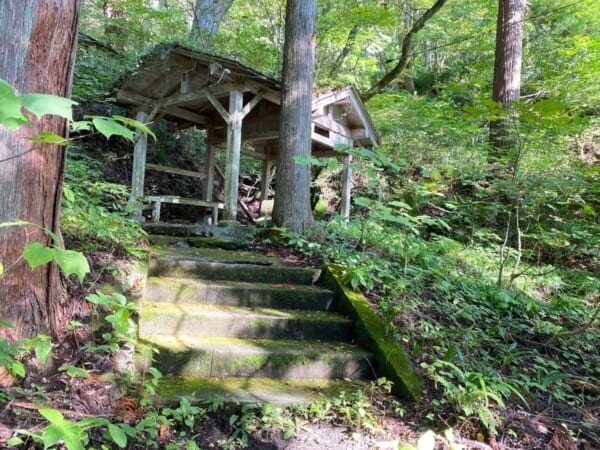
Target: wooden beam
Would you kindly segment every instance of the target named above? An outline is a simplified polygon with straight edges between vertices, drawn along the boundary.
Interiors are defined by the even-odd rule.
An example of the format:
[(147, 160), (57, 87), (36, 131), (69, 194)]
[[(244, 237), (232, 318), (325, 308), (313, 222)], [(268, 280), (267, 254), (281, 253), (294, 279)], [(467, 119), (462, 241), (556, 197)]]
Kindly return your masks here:
[[(131, 188), (131, 195), (129, 200), (129, 204), (137, 216), (142, 217), (144, 188), (145, 168), (147, 148), (147, 135), (139, 130), (136, 132), (136, 139), (134, 147), (133, 166)], [(143, 123), (146, 121), (147, 116), (145, 112), (138, 112), (136, 116), (136, 120)]]
[(348, 137), (342, 136), (330, 130), (329, 137), (324, 136), (313, 131), (311, 138), (313, 142), (314, 141), (322, 144), (331, 148), (338, 144), (342, 144), (350, 146), (354, 145), (352, 139)]
[(274, 104), (280, 105), (281, 101), (281, 94), (279, 90), (272, 89), (267, 87), (260, 83), (252, 80), (244, 80), (244, 86), (245, 90), (252, 92), (257, 94), (264, 91), (263, 98)]
[(242, 118), (245, 118), (254, 108), (264, 97), (266, 93), (266, 90), (262, 90), (256, 94), (254, 98), (243, 107), (242, 114)]
[(158, 171), (168, 173), (198, 178), (204, 178), (205, 174), (201, 172), (193, 171), (186, 170), (173, 167), (170, 167), (153, 164), (148, 163), (145, 168)]
[(205, 161), (205, 165), (206, 177), (203, 188), (203, 196), (206, 201), (212, 201), (215, 169), (214, 169), (216, 153), (216, 149), (215, 146), (209, 143), (207, 147)]
[(225, 181), (224, 218), (227, 220), (236, 220), (237, 216), (238, 191), (239, 181), (239, 166), (241, 146), (242, 124), (243, 95), (241, 91), (237, 90), (232, 90), (229, 94), (229, 114), (232, 120), (228, 125), (227, 139)]
[(266, 155), (260, 152), (242, 149), (240, 154), (251, 157), (255, 159), (262, 160), (262, 161), (266, 160)]
[(164, 109), (164, 112), (175, 117), (187, 120), (203, 127), (207, 127), (211, 125), (211, 120), (209, 117), (190, 111), (180, 108), (172, 107)]
[(163, 101), (164, 108), (176, 107), (191, 103), (194, 103), (206, 100), (209, 93), (215, 96), (221, 95), (240, 87), (236, 85), (224, 84), (225, 85), (213, 86), (209, 86), (183, 94), (179, 94), (164, 98)]
[(180, 93), (182, 94), (186, 94), (190, 92), (191, 92), (191, 82), (193, 77), (191, 72), (186, 72), (182, 74), (180, 88)]
[(330, 116), (320, 116), (316, 117), (313, 115), (312, 123), (317, 125), (321, 127), (334, 132), (338, 134), (346, 137), (351, 138), (352, 134), (351, 130), (339, 122), (338, 122)]
[(156, 100), (151, 98), (138, 94), (123, 90), (119, 90), (117, 93), (117, 100), (126, 103), (138, 106), (147, 104)]
[(224, 107), (216, 97), (211, 92), (207, 92), (206, 97), (215, 108), (220, 115), (228, 126), (229, 127), (232, 123), (233, 120), (231, 115)]

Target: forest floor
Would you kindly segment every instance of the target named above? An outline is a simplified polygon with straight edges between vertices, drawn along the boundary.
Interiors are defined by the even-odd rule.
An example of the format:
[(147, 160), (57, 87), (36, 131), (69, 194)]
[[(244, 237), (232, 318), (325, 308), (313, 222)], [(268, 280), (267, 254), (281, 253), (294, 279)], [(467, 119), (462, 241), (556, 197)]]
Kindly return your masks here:
[[(438, 392), (431, 382), (426, 382), (423, 398), (418, 402), (402, 402), (380, 389), (372, 389), (362, 397), (365, 402), (359, 405), (347, 403), (347, 417), (338, 411), (321, 415), (324, 420), (314, 421), (309, 417), (299, 417), (294, 434), (285, 440), (283, 431), (257, 427), (257, 432), (248, 432), (246, 446), (250, 449), (310, 450), (315, 449), (370, 449), (435, 448), (430, 446), (417, 446), (418, 439), (433, 438), (427, 431), (434, 429), (437, 449), (528, 449), (585, 450), (600, 449), (600, 401), (580, 409), (556, 404), (529, 403), (527, 409), (516, 399), (507, 399), (504, 409), (494, 411), (501, 419), (496, 435), (491, 435), (474, 416), (461, 418), (448, 409), (432, 414), (432, 405), (438, 401)], [(42, 406), (59, 409), (68, 420), (77, 421), (95, 417), (122, 417), (125, 423), (135, 426), (148, 418), (148, 412), (131, 393), (123, 392), (114, 378), (114, 359), (109, 354), (99, 359), (93, 348), (85, 345), (96, 340), (88, 327), (78, 326), (54, 349), (56, 357), (52, 365), (84, 367), (92, 374), (89, 378), (73, 377), (62, 371), (46, 377), (27, 376), (21, 383), (6, 389), (0, 397), (0, 441), (12, 437), (16, 428), (30, 432), (42, 432), (44, 420), (37, 412)], [(241, 411), (226, 408), (209, 413), (204, 412), (191, 429), (162, 424), (155, 427), (156, 435), (132, 444), (126, 448), (191, 448), (179, 443), (193, 440), (201, 449), (224, 448), (243, 448), (227, 442), (235, 430), (231, 423), (231, 416)], [(95, 288), (116, 284), (116, 277), (125, 273), (128, 263), (126, 259), (102, 253), (91, 256)], [(93, 306), (84, 299), (88, 293), (76, 284), (70, 291), (73, 307), (71, 319), (87, 323), (94, 313)], [(309, 261), (278, 247), (259, 244), (252, 250), (278, 256), (290, 265), (318, 265), (320, 260)], [(593, 425), (587, 435), (571, 436), (568, 431), (572, 426), (585, 420)], [(100, 431), (90, 431), (89, 448), (110, 448), (101, 445), (107, 442)], [(41, 448), (24, 434), (20, 434), (24, 442), (19, 448)]]

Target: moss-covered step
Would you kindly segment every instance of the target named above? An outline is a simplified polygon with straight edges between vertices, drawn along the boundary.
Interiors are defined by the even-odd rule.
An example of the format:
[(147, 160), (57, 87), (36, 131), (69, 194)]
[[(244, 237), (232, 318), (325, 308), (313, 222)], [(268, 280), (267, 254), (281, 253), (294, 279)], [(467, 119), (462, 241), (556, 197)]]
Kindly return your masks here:
[(371, 377), (370, 354), (356, 346), (342, 342), (330, 342), (287, 340), (251, 340), (224, 338), (202, 338), (163, 336), (155, 336), (149, 340), (158, 352), (152, 365), (166, 375), (178, 375), (190, 377), (248, 377), (305, 379), (309, 378), (330, 379), (363, 379)]
[(223, 227), (200, 224), (177, 224), (155, 223), (145, 223), (143, 227), (149, 235), (159, 235), (185, 237), (205, 237), (228, 238), (241, 238), (247, 234), (245, 230), (239, 226), (235, 227)]
[(160, 301), (176, 303), (208, 304), (234, 306), (273, 308), (278, 308), (290, 310), (329, 310), (334, 300), (334, 293), (330, 290), (318, 286), (287, 284), (272, 284), (226, 281), (222, 282), (177, 278), (149, 277), (146, 283), (145, 297), (146, 301)]
[(162, 247), (152, 249), (150, 256), (153, 258), (161, 258), (191, 260), (207, 261), (227, 263), (254, 264), (268, 266), (282, 266), (283, 264), (278, 258), (261, 254), (238, 249), (239, 250), (229, 250), (221, 248), (191, 247), (182, 248), (172, 247)]
[(206, 305), (182, 304), (144, 301), (139, 326), (139, 333), (142, 338), (160, 335), (208, 337), (213, 336), (218, 337), (280, 339), (301, 339), (335, 341), (347, 341), (352, 338), (354, 325), (350, 319), (333, 313), (318, 311), (298, 311)]
[(230, 250), (243, 250), (249, 248), (249, 243), (248, 239), (223, 237), (179, 236), (149, 235), (147, 240), (156, 248), (167, 247), (176, 248), (185, 248), (185, 247), (221, 249)]
[(255, 378), (206, 378), (164, 377), (160, 382), (156, 395), (152, 401), (158, 406), (177, 405), (182, 397), (186, 397), (193, 404), (199, 404), (211, 401), (216, 398), (243, 403), (267, 403), (280, 406), (287, 406), (295, 404), (305, 405), (337, 397), (343, 392), (348, 395), (364, 389), (365, 382), (351, 382), (343, 380), (310, 380)]
[(407, 353), (392, 335), (387, 334), (383, 323), (361, 292), (352, 289), (340, 282), (345, 269), (336, 265), (326, 265), (320, 281), (325, 285), (338, 293), (337, 311), (351, 318), (356, 322), (356, 342), (374, 354), (377, 364), (377, 370), (378, 376), (384, 376), (394, 383), (394, 392), (406, 398), (417, 400), (422, 396), (423, 380), (414, 369)]
[(285, 284), (303, 284), (312, 285), (318, 273), (311, 269), (291, 267), (274, 267), (250, 262), (222, 261), (204, 260), (197, 258), (191, 259), (158, 257), (150, 259), (149, 270), (149, 276), (200, 278), (210, 280), (223, 280)]

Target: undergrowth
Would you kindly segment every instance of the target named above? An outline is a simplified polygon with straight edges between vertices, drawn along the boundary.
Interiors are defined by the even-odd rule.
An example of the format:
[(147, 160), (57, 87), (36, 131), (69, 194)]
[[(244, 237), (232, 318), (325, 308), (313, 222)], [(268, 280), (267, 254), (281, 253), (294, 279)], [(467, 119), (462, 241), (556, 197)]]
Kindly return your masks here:
[[(282, 230), (277, 241), (309, 257), (318, 257), (347, 267), (343, 281), (365, 293), (383, 320), (386, 331), (405, 346), (429, 381), (432, 392), (426, 399), (432, 403), (428, 417), (434, 423), (460, 424), (475, 416), (486, 431), (495, 435), (502, 423), (503, 410), (507, 402), (520, 404), (519, 408), (534, 411), (556, 404), (576, 409), (597, 401), (597, 381), (600, 377), (600, 356), (597, 351), (600, 340), (599, 321), (594, 321), (600, 287), (598, 275), (586, 269), (572, 270), (527, 261), (520, 263), (523, 274), (514, 282), (497, 284), (499, 265), (498, 251), (488, 245), (466, 244), (446, 236), (422, 233), (423, 227), (413, 220), (414, 229), (385, 226), (366, 215), (345, 220), (341, 219), (321, 224), (305, 237)], [(583, 421), (574, 431), (587, 426)]]

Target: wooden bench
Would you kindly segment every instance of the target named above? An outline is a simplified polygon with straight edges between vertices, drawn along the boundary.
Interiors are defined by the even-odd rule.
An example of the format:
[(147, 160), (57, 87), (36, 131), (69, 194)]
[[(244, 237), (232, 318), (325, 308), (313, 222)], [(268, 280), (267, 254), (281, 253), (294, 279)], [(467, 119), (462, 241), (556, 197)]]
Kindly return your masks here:
[(186, 198), (175, 196), (164, 195), (160, 196), (145, 196), (143, 200), (153, 203), (152, 214), (152, 222), (160, 222), (161, 204), (164, 203), (178, 204), (211, 208), (212, 210), (212, 224), (217, 226), (218, 218), (218, 210), (223, 208), (223, 203), (210, 201)]

